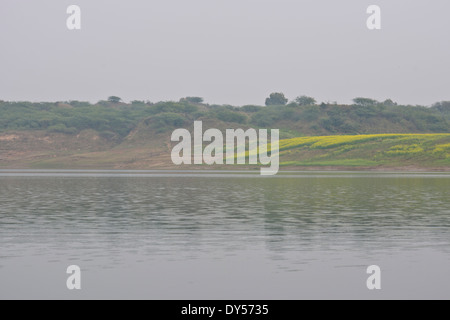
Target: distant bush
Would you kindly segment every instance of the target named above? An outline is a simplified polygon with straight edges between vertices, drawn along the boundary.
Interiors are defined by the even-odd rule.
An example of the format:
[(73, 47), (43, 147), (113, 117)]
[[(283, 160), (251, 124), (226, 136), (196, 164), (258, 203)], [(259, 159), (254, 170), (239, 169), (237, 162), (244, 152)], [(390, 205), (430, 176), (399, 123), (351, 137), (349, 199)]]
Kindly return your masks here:
[(299, 121), (303, 115), (296, 109), (292, 108), (288, 106), (280, 106), (276, 108), (263, 108), (259, 111), (253, 114), (251, 118), (251, 122), (261, 127), (269, 127), (274, 125), (277, 121), (284, 120), (292, 122)]
[(192, 119), (195, 120), (196, 120), (203, 117), (207, 116), (208, 113), (204, 111), (197, 111), (192, 114)]
[(304, 107), (301, 117), (304, 119), (309, 122), (314, 121), (318, 119), (321, 112), (320, 109), (314, 106)]
[(387, 106), (397, 106), (398, 104), (392, 100), (390, 99), (385, 100), (382, 104), (382, 105)]
[(315, 105), (316, 104), (316, 100), (314, 98), (303, 95), (296, 98), (295, 101), (298, 105), (303, 106)]
[(187, 114), (192, 114), (198, 111), (199, 107), (191, 104), (187, 104), (185, 105), (184, 106), (184, 112)]
[(241, 106), (241, 110), (248, 113), (252, 113), (260, 111), (263, 107), (254, 105), (246, 105), (242, 107)]
[(68, 102), (68, 104), (74, 107), (82, 107), (91, 106), (91, 104), (90, 103), (85, 101), (80, 101), (72, 100)]
[(274, 108), (264, 108), (253, 115), (251, 119), (251, 122), (261, 127), (268, 127), (275, 123), (275, 122), (280, 120), (283, 119), (283, 115), (280, 111), (280, 109)]
[(109, 101), (101, 100), (97, 102), (96, 105), (103, 106), (109, 106), (110, 104), (110, 102)]
[(269, 97), (267, 98), (265, 102), (266, 106), (285, 105), (286, 105), (288, 101), (287, 97), (286, 99), (283, 93), (274, 92), (276, 93), (271, 93)]
[(123, 100), (119, 97), (115, 96), (111, 96), (109, 97), (108, 98), (108, 102), (113, 103), (118, 103), (122, 101)]
[(373, 99), (367, 98), (358, 97), (353, 99), (354, 104), (360, 106), (373, 106), (378, 104), (378, 101), (377, 101)]
[(156, 127), (161, 128), (169, 126), (170, 127), (181, 127), (183, 126), (185, 122), (185, 118), (179, 114), (171, 112), (166, 112), (168, 113), (162, 113), (154, 116), (153, 119), (156, 126)]
[(225, 107), (218, 109), (217, 111), (216, 109), (213, 113), (214, 116), (218, 119), (225, 122), (233, 122), (242, 124), (246, 123), (248, 119), (246, 115), (236, 112), (232, 111)]
[(450, 113), (450, 101), (443, 101), (441, 102), (435, 103), (432, 107), (432, 108), (437, 110), (441, 112), (443, 112)]
[(56, 125), (55, 125), (48, 127), (47, 131), (50, 132), (62, 133), (67, 134), (73, 134), (77, 133), (77, 129), (75, 128), (68, 128), (63, 124), (58, 124)]
[(201, 97), (186, 97), (181, 99), (180, 98), (180, 102), (185, 102), (197, 104), (200, 104), (204, 102), (204, 99)]
[(197, 106), (186, 103), (168, 102), (160, 102), (151, 107), (158, 113), (165, 113), (169, 112), (176, 113), (193, 113), (197, 111), (198, 107)]

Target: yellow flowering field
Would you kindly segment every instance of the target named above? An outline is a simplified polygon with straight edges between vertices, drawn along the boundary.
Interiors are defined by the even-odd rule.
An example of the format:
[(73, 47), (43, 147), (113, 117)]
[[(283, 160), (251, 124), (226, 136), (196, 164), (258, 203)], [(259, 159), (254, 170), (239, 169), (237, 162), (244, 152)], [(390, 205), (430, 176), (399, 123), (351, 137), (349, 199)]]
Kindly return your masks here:
[(388, 139), (415, 139), (424, 140), (450, 137), (450, 134), (373, 134), (369, 135), (346, 135), (326, 136), (304, 137), (289, 139), (280, 141), (280, 150), (284, 150), (304, 146), (308, 146), (311, 148), (327, 148), (356, 143), (365, 142), (373, 140), (377, 140), (382, 141)]
[[(433, 166), (450, 166), (450, 134), (370, 134), (368, 135), (347, 135), (302, 137), (280, 140), (279, 145), (280, 161), (282, 165), (296, 166), (320, 165), (353, 166), (398, 166), (402, 165)], [(258, 150), (256, 148), (234, 156), (234, 157), (247, 159), (253, 155), (257, 156)], [(268, 144), (269, 151), (275, 147)]]

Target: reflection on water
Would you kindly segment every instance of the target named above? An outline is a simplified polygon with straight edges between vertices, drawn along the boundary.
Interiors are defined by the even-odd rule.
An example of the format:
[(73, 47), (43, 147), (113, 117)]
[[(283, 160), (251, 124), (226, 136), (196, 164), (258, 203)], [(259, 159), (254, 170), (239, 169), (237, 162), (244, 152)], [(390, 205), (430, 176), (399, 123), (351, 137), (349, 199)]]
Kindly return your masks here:
[[(171, 278), (169, 268), (184, 268), (184, 288), (178, 287), (178, 292), (190, 292), (191, 297), (214, 297), (216, 287), (226, 290), (229, 280), (223, 279), (221, 267), (227, 265), (230, 273), (237, 264), (242, 267), (236, 273), (244, 272), (255, 277), (242, 279), (239, 285), (247, 287), (248, 299), (255, 293), (263, 297), (278, 298), (270, 292), (260, 292), (258, 270), (269, 288), (275, 288), (284, 281), (288, 294), (290, 283), (320, 265), (338, 270), (347, 266), (360, 269), (369, 261), (390, 263), (404, 263), (412, 268), (431, 259), (443, 260), (442, 271), (450, 268), (450, 204), (449, 197), (450, 175), (443, 174), (289, 173), (272, 178), (262, 178), (256, 174), (231, 173), (159, 172), (109, 172), (22, 172), (0, 171), (0, 281), (6, 281), (6, 270), (32, 266), (36, 268), (73, 262), (94, 273), (100, 270), (131, 270), (151, 278), (151, 272), (137, 271), (141, 266), (158, 268), (160, 282)], [(203, 284), (194, 285), (188, 280), (190, 274), (199, 281), (199, 277), (210, 277), (217, 285), (210, 288)], [(10, 290), (21, 281), (8, 275)], [(448, 296), (450, 289), (446, 286), (433, 291)], [(96, 293), (99, 297), (106, 296), (99, 284)], [(0, 286), (0, 297), (8, 297), (8, 292)], [(318, 290), (317, 295), (327, 297), (330, 292)], [(155, 297), (148, 292), (141, 296), (140, 290), (136, 297)], [(179, 297), (172, 291), (163, 297)], [(270, 275), (279, 275), (271, 284)], [(287, 294), (283, 298), (297, 298)]]

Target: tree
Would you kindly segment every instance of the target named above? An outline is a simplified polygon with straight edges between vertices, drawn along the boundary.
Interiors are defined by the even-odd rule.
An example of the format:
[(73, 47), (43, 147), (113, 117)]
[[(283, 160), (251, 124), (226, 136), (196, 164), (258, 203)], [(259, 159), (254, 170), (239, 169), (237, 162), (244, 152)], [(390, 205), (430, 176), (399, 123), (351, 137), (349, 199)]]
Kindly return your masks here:
[(296, 103), (301, 106), (315, 105), (316, 104), (316, 100), (314, 98), (303, 95), (298, 97), (295, 100)]
[(119, 97), (115, 96), (111, 96), (109, 97), (108, 98), (108, 102), (113, 103), (118, 103), (122, 101), (123, 100)]
[(92, 105), (89, 103), (91, 102), (83, 101), (72, 100), (67, 103), (73, 107), (83, 107)]
[(266, 106), (277, 105), (286, 105), (288, 101), (287, 97), (286, 99), (283, 93), (271, 93), (269, 98), (266, 99), (265, 104)]
[(196, 104), (200, 104), (204, 102), (204, 99), (201, 97), (186, 97), (181, 99), (180, 98), (180, 102), (186, 102)]
[(436, 109), (442, 112), (446, 112), (450, 111), (450, 101), (441, 101), (443, 102), (438, 102), (433, 105), (432, 108)]
[(385, 106), (391, 107), (392, 106), (397, 106), (397, 103), (390, 99), (388, 99), (386, 100), (382, 103)]
[(354, 104), (360, 106), (374, 106), (378, 104), (378, 101), (377, 101), (373, 99), (367, 98), (358, 97), (354, 99), (353, 100)]

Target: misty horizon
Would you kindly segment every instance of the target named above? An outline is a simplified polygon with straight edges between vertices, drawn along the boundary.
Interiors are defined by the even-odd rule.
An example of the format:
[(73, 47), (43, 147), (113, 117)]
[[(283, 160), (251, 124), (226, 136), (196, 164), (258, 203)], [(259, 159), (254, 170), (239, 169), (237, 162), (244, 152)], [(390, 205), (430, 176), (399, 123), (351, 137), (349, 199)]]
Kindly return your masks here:
[[(78, 99), (51, 101), (16, 100), (16, 101), (0, 99), (0, 102), (19, 103), (23, 102), (36, 103), (65, 103), (69, 104), (73, 102), (88, 103), (92, 105), (95, 105), (107, 102), (109, 103), (126, 104), (132, 104), (136, 102), (147, 104), (153, 104), (173, 102), (175, 103), (182, 102), (187, 98), (204, 98), (190, 95), (192, 96), (182, 97), (177, 99), (169, 100), (153, 101), (149, 99), (140, 100), (138, 99), (124, 100), (120, 98), (121, 100), (117, 102), (107, 101), (111, 96), (93, 101)], [(387, 99), (380, 101), (373, 99), (376, 104), (392, 103), (399, 106), (420, 107), (426, 107), (430, 108), (442, 103), (448, 104), (448, 101), (436, 101), (430, 105), (408, 104), (403, 104), (391, 99)], [(263, 98), (263, 102), (251, 104), (239, 105), (234, 105), (227, 103), (220, 104), (209, 101), (193, 102), (185, 101), (189, 103), (200, 104), (212, 106), (218, 105), (225, 106), (243, 107), (246, 106), (265, 106), (270, 107), (274, 105), (266, 105)], [(357, 105), (360, 103), (353, 101), (356, 99), (366, 99), (373, 100), (369, 97), (356, 97), (349, 103), (341, 103), (337, 101), (318, 101), (310, 105), (319, 105), (323, 104), (328, 105)], [(295, 100), (301, 96), (290, 99), (290, 97), (285, 105), (298, 104)]]
[[(199, 0), (147, 1), (142, 0), (95, 2), (79, 0), (73, 2), (48, 0), (38, 2), (3, 0), (0, 6), (0, 25), (2, 76), (0, 80), (0, 99), (12, 101), (59, 101), (78, 100), (94, 102), (113, 94), (121, 97), (126, 101), (134, 100), (168, 101), (187, 96), (200, 96), (210, 103), (239, 105), (262, 104), (270, 92), (283, 92), (290, 100), (302, 94), (314, 97), (319, 101), (347, 104), (355, 97), (367, 97), (382, 101), (390, 99), (404, 105), (431, 105), (435, 102), (449, 100), (448, 84), (450, 43), (447, 39), (450, 23), (447, 17), (450, 6), (449, 1), (437, 0), (432, 2), (399, 0), (394, 3), (386, 0), (368, 1), (351, 0), (340, 2), (325, 0), (321, 2), (281, 0), (214, 1)], [(73, 3), (81, 7), (82, 30), (69, 31), (66, 27), (67, 7)], [(366, 26), (367, 8), (371, 3), (381, 6), (382, 30), (368, 30)]]

